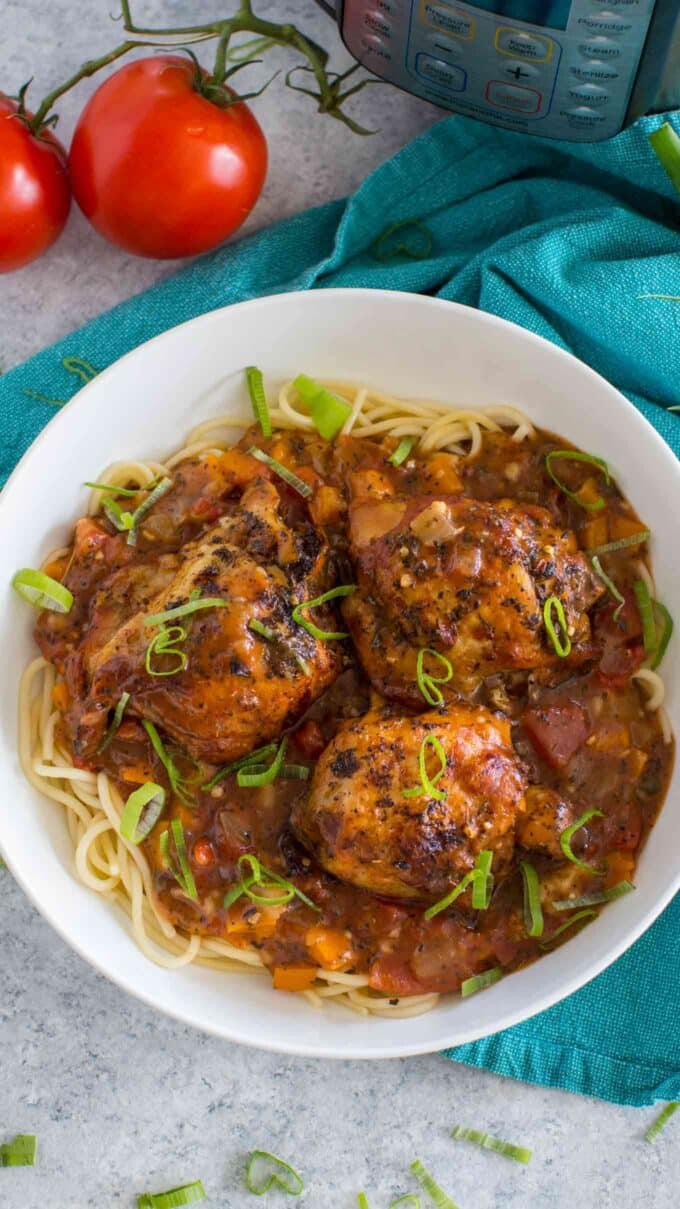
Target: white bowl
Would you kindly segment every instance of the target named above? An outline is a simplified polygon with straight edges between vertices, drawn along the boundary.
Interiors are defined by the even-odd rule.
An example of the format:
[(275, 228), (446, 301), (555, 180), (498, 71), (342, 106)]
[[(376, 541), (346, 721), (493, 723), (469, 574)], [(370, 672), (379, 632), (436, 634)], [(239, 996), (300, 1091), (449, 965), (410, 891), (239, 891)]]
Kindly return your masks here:
[[(447, 302), (395, 292), (332, 289), (271, 297), (212, 312), (173, 329), (127, 355), (84, 388), (47, 426), (16, 468), (0, 500), (0, 581), (4, 586), (0, 641), (5, 669), (2, 714), (0, 847), (15, 877), (47, 920), (83, 958), (132, 994), (160, 1010), (225, 1038), (274, 1050), (327, 1057), (378, 1058), (433, 1051), (488, 1035), (533, 1015), (576, 990), (616, 959), (653, 921), (680, 886), (680, 808), (677, 767), (665, 806), (640, 859), (636, 892), (611, 905), (577, 939), (469, 1000), (444, 996), (432, 1013), (401, 1021), (359, 1016), (337, 1006), (315, 1011), (302, 997), (273, 992), (268, 979), (188, 967), (171, 973), (158, 968), (143, 956), (129, 935), (124, 916), (74, 879), (71, 846), (60, 807), (40, 797), (25, 781), (16, 758), (17, 688), (22, 669), (36, 652), (31, 636), (35, 615), (10, 589), (11, 574), (20, 566), (38, 565), (47, 552), (67, 539), (88, 498), (82, 484), (118, 458), (160, 457), (179, 446), (190, 427), (219, 411), (246, 407), (242, 368), (255, 363), (264, 370), (269, 387), (298, 372), (361, 380), (403, 396), (424, 396), (475, 407), (503, 401), (525, 409), (535, 422), (608, 459), (622, 488), (651, 529), (654, 564), (660, 596), (676, 617), (680, 615), (680, 561), (677, 557), (676, 501), (680, 498), (680, 464), (643, 417), (601, 377), (560, 349), (495, 316)], [(680, 694), (676, 691), (678, 643), (672, 643), (664, 665), (668, 709), (676, 735), (680, 733)]]

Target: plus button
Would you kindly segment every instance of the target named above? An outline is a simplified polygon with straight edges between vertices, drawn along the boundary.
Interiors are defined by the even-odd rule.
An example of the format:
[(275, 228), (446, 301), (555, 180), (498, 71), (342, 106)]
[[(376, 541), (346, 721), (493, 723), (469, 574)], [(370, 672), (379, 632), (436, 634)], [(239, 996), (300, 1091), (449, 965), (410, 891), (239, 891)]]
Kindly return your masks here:
[(505, 68), (506, 73), (511, 75), (517, 80), (524, 78), (529, 78), (531, 73), (524, 71), (519, 65), (513, 68)]

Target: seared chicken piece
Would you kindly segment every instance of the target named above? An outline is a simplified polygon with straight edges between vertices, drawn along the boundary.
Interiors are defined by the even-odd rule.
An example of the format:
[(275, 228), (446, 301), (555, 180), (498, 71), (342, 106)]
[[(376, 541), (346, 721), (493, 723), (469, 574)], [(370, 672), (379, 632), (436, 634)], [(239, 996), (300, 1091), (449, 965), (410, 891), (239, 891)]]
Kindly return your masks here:
[(578, 547), (573, 532), (556, 529), (548, 512), (537, 505), (517, 505), (508, 499), (490, 503), (463, 497), (398, 497), (368, 498), (361, 482), (361, 493), (350, 508), (350, 541), (360, 590), (343, 603), (343, 612), (367, 674), (382, 694), (413, 704), (422, 703), (414, 681), (418, 648), (432, 648), (446, 656), (454, 666), (451, 687), (470, 693), (485, 676), (503, 670), (551, 667), (559, 661), (543, 623), (543, 604), (551, 594), (559, 598), (564, 608), (573, 649), (568, 662), (577, 663), (589, 655), (590, 623), (586, 612), (605, 590)]
[[(327, 871), (348, 882), (381, 895), (397, 898), (434, 900), (442, 896), (474, 865), (477, 854), (486, 848), (494, 850), (494, 873), (502, 872), (513, 854), (515, 821), (524, 809), (525, 773), (510, 743), (510, 723), (481, 708), (458, 706), (443, 712), (428, 712), (416, 717), (391, 717), (370, 713), (345, 725), (323, 753), (316, 768), (308, 799), (297, 802), (292, 815), (293, 828)], [(440, 801), (424, 791), (418, 796), (404, 796), (404, 791), (419, 784), (419, 750), (427, 735), (438, 738), (446, 757), (446, 767), (435, 787), (447, 795)], [(441, 762), (428, 744), (425, 769), (434, 778)]]
[(539, 851), (560, 861), (564, 856), (560, 844), (560, 837), (563, 831), (573, 823), (581, 812), (556, 791), (545, 786), (529, 786), (526, 795), (526, 813), (518, 818), (516, 833), (517, 843), (528, 849)]
[[(316, 597), (329, 587), (329, 549), (321, 533), (309, 522), (287, 523), (280, 516), (278, 491), (272, 483), (260, 478), (249, 486), (231, 513), (175, 554), (162, 557), (157, 564), (157, 592), (148, 596), (149, 577), (142, 576), (146, 590), (143, 608), (133, 592), (124, 622), (117, 611), (124, 592), (126, 570), (117, 571), (112, 584), (105, 583), (93, 602), (91, 628), (81, 653), (82, 675), (89, 690), (73, 721), (75, 750), (81, 755), (91, 754), (101, 736), (110, 710), (126, 690), (132, 695), (127, 712), (153, 721), (195, 758), (218, 762), (233, 760), (280, 734), (334, 681), (342, 662), (338, 645), (317, 640), (291, 619), (294, 605)], [(206, 609), (166, 623), (181, 626), (186, 633), (178, 644), (187, 661), (186, 668), (167, 675), (151, 675), (146, 667), (147, 647), (159, 628), (144, 626), (145, 619), (200, 597), (219, 598), (225, 606)], [(161, 673), (177, 667), (177, 657), (157, 652), (150, 657), (150, 666)], [(320, 627), (335, 630), (338, 624), (328, 610), (319, 609), (314, 616)], [(272, 631), (271, 639), (252, 631), (253, 620)], [(139, 567), (129, 582), (138, 594)]]

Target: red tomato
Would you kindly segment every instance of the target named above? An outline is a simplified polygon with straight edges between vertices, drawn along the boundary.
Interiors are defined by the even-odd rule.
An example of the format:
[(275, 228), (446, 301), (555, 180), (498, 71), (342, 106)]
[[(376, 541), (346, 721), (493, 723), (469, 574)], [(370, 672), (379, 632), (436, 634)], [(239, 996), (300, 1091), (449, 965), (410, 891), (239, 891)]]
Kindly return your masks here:
[(242, 101), (223, 109), (196, 91), (196, 67), (181, 56), (162, 55), (136, 61), (117, 71), (98, 88), (85, 107), (76, 126), (68, 160), (74, 196), (84, 214), (103, 236), (130, 252), (149, 257), (170, 258), (194, 255), (221, 243), (245, 220), (260, 194), (266, 173), (267, 151), (264, 135), (253, 115)]
[(590, 729), (586, 712), (578, 702), (568, 700), (563, 703), (536, 707), (525, 711), (522, 717), (522, 722), (535, 748), (552, 767), (563, 768), (588, 737)]
[(71, 194), (66, 168), (66, 152), (49, 130), (44, 129), (39, 135), (34, 135), (19, 115), (17, 104), (0, 94), (0, 272), (9, 272), (22, 267), (38, 257), (57, 239), (64, 227), (70, 210)]

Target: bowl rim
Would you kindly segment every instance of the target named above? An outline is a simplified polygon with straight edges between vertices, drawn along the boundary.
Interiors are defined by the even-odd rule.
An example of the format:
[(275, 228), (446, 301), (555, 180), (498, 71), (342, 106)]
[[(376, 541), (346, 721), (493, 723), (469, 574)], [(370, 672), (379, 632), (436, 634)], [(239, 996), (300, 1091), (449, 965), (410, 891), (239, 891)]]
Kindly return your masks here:
[[(13, 469), (0, 493), (0, 525), (12, 507), (11, 490), (15, 481), (24, 474), (63, 421), (63, 416), (82, 406), (91, 392), (99, 389), (102, 379), (114, 376), (120, 366), (151, 346), (159, 351), (182, 330), (220, 321), (225, 314), (275, 309), (290, 300), (295, 305), (312, 305), (312, 301), (365, 297), (377, 306), (387, 299), (400, 299), (417, 308), (447, 310), (453, 323), (457, 313), (473, 314), (482, 325), (509, 330), (525, 342), (550, 350), (551, 355), (571, 366), (575, 363), (594, 382), (607, 389), (627, 419), (645, 430), (645, 437), (680, 485), (680, 461), (650, 422), (617, 388), (575, 355), (530, 330), (490, 312), (447, 299), (403, 291), (356, 287), (326, 287), (256, 297), (204, 312), (162, 331), (123, 354), (77, 391), (41, 429)], [(262, 1050), (305, 1057), (356, 1060), (368, 1060), (407, 1057), (442, 1051), (448, 1045), (440, 1040), (381, 1044), (379, 1034), (380, 1021), (376, 1018), (375, 1043), (341, 1047), (314, 1039), (302, 1042), (280, 1040), (271, 1032), (208, 1022), (188, 1004), (181, 1009), (161, 1002), (154, 993), (136, 984), (125, 973), (107, 967), (102, 957), (89, 951), (87, 944), (42, 903), (39, 885), (14, 867), (12, 855), (3, 848), (2, 857), (27, 898), (71, 949), (100, 974), (138, 1000), (166, 1016), (220, 1038)], [(675, 877), (623, 935), (600, 956), (591, 959), (586, 968), (561, 982), (559, 988), (536, 995), (529, 1011), (521, 1007), (503, 1010), (492, 1032), (473, 1027), (459, 1029), (456, 1039), (448, 1043), (452, 1048), (487, 1038), (529, 1019), (569, 997), (609, 967), (647, 931), (680, 889), (680, 863)], [(2, 817), (0, 813), (0, 840), (2, 836)]]

